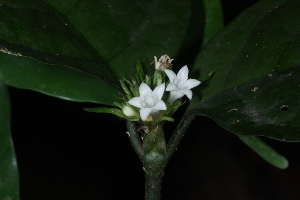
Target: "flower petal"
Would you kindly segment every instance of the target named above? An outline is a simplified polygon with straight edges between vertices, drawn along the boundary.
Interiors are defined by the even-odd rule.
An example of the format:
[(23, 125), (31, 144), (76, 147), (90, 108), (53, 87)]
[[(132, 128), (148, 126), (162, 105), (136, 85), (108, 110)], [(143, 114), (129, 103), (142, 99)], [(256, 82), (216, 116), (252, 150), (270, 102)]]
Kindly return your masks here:
[(175, 73), (171, 70), (166, 69), (164, 70), (168, 77), (171, 83), (172, 82), (173, 82), (176, 77), (177, 77)]
[(159, 85), (154, 89), (153, 93), (156, 95), (157, 95), (158, 98), (161, 99), (165, 90), (165, 83)]
[(131, 99), (128, 101), (129, 104), (139, 108), (143, 108), (143, 106), (141, 104), (141, 98), (139, 97), (135, 97)]
[(169, 83), (166, 89), (166, 91), (170, 91), (179, 90), (174, 83)]
[(191, 79), (187, 80), (183, 85), (183, 88), (190, 89), (195, 87), (199, 85), (201, 82), (195, 79)]
[(188, 79), (188, 75), (189, 71), (187, 65), (186, 65), (182, 67), (179, 71), (177, 75), (177, 79), (178, 78), (184, 82)]
[(192, 95), (193, 95), (192, 91), (188, 89), (183, 89), (185, 90), (181, 90), (179, 91), (183, 93), (191, 100), (192, 99)]
[(148, 85), (144, 83), (141, 83), (140, 88), (139, 86), (139, 90), (140, 96), (144, 96), (146, 94), (151, 91), (152, 93), (152, 91)]
[(152, 106), (152, 109), (161, 110), (166, 110), (167, 109), (166, 105), (164, 101), (160, 100), (153, 108)]
[(184, 96), (184, 93), (183, 93), (179, 91), (171, 91), (170, 94), (169, 98), (169, 102), (172, 103), (176, 100)]
[(143, 121), (145, 121), (148, 116), (152, 110), (152, 108), (141, 108), (140, 112), (140, 116)]

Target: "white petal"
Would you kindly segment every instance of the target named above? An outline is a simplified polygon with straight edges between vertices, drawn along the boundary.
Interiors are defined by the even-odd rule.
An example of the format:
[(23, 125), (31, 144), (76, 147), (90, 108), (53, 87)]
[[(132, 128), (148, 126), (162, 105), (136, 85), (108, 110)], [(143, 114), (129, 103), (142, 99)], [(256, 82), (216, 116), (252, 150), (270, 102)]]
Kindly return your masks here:
[(182, 87), (188, 89), (194, 88), (194, 87), (198, 86), (201, 82), (195, 79), (190, 79), (188, 80), (184, 83)]
[(192, 99), (192, 95), (193, 95), (192, 91), (188, 89), (184, 89), (186, 90), (179, 90), (186, 95), (190, 100)]
[(176, 77), (176, 74), (171, 70), (166, 69), (164, 70), (168, 77), (171, 83), (172, 82), (173, 82)]
[(179, 90), (174, 83), (169, 83), (166, 89), (166, 91), (170, 91)]
[(186, 65), (182, 67), (179, 71), (177, 75), (177, 78), (181, 79), (183, 82), (187, 80), (188, 79), (188, 75), (189, 71), (187, 65)]
[(139, 86), (139, 90), (140, 96), (144, 96), (146, 94), (151, 91), (152, 93), (152, 91), (148, 85), (144, 83), (141, 83), (140, 88)]
[(148, 116), (152, 110), (151, 108), (142, 108), (140, 111), (140, 116), (143, 121), (145, 121)]
[(140, 102), (141, 102), (141, 98), (139, 97), (135, 97), (131, 99), (128, 101), (129, 104), (139, 108), (143, 108), (143, 107)]
[(170, 93), (169, 102), (172, 103), (176, 100), (184, 96), (184, 93), (183, 93), (179, 91), (171, 91)]
[(175, 97), (176, 97), (176, 99), (180, 98), (184, 96), (184, 93), (183, 93), (179, 91), (171, 91), (170, 93), (170, 97), (171, 95)]
[(165, 83), (159, 85), (154, 89), (153, 93), (156, 95), (157, 95), (158, 98), (161, 99), (165, 90)]
[(162, 110), (166, 110), (167, 108), (165, 103), (163, 103), (165, 102), (161, 100), (151, 109)]

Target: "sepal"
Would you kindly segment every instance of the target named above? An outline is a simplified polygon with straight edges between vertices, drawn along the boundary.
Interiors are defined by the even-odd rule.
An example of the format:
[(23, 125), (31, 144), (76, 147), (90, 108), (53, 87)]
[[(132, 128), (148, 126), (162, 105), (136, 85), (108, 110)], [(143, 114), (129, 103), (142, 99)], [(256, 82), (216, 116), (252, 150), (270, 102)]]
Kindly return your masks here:
[(139, 84), (143, 82), (145, 78), (144, 79), (145, 75), (143, 69), (143, 68), (140, 62), (138, 61), (136, 65), (136, 77), (139, 83)]
[(124, 82), (125, 81), (120, 80), (120, 82), (119, 80), (120, 84), (126, 95), (127, 99), (131, 99), (133, 96), (131, 92), (128, 88)]
[(146, 133), (143, 147), (145, 155), (151, 153), (153, 153), (163, 155), (166, 153), (166, 146), (163, 129), (161, 124), (153, 122), (150, 126), (150, 129), (148, 133)]
[(146, 75), (145, 78), (145, 83), (150, 86), (152, 86), (152, 81), (151, 80), (152, 78), (148, 75)]
[(163, 83), (164, 81), (162, 73), (162, 71), (157, 70), (154, 72), (153, 83), (153, 87), (155, 87)]
[(176, 100), (167, 111), (169, 111), (164, 115), (168, 116), (172, 116), (175, 111), (181, 106), (187, 102), (183, 102), (180, 100)]
[(139, 121), (139, 116), (126, 116), (123, 112), (123, 111), (117, 108), (98, 107), (94, 108), (84, 108), (83, 110), (85, 111), (99, 113), (108, 113), (113, 114), (117, 116), (125, 119), (131, 121)]
[(162, 116), (162, 120), (173, 122), (175, 120), (173, 118), (164, 116), (163, 118)]

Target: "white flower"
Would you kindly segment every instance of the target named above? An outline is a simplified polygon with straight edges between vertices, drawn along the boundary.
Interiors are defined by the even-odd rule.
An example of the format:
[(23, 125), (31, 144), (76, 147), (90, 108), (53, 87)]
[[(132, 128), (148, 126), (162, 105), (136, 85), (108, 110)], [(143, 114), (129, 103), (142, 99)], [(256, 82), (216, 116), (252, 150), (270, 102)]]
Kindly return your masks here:
[(170, 93), (169, 102), (172, 103), (176, 100), (184, 96), (185, 94), (191, 101), (193, 95), (191, 90), (190, 89), (195, 87), (199, 85), (201, 82), (195, 79), (188, 79), (188, 75), (189, 71), (187, 66), (185, 66), (181, 68), (177, 74), (177, 75), (171, 70), (166, 69), (164, 70), (168, 77), (169, 77), (170, 81), (166, 89), (166, 91), (170, 91)]
[(122, 110), (125, 116), (130, 117), (139, 117), (139, 116), (138, 112), (134, 110), (131, 106), (127, 105), (125, 105)]
[(159, 110), (166, 110), (167, 108), (165, 103), (161, 99), (165, 90), (165, 83), (159, 85), (152, 91), (148, 85), (144, 83), (142, 83), (139, 88), (140, 97), (135, 97), (128, 101), (129, 104), (134, 106), (140, 108), (140, 115), (142, 120), (145, 121), (150, 113), (151, 114), (156, 118), (159, 118), (160, 116)]
[(171, 58), (167, 55), (163, 55), (163, 57), (162, 55), (158, 61), (156, 56), (154, 56), (155, 69), (158, 70), (162, 71), (172, 65), (171, 62), (175, 59), (169, 59)]

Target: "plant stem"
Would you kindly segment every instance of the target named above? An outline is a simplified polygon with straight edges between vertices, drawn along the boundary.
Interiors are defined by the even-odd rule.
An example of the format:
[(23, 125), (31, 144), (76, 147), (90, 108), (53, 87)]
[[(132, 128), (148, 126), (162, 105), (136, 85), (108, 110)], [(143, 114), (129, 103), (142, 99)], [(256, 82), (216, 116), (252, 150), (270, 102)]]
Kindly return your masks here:
[(160, 200), (161, 195), (161, 191), (162, 179), (163, 174), (147, 174), (146, 172), (145, 176), (146, 180), (145, 185), (145, 200)]
[(144, 140), (144, 151), (145, 153), (143, 163), (145, 174), (146, 181), (145, 186), (145, 200), (158, 200), (160, 199), (162, 179), (165, 167), (164, 163), (165, 157), (166, 147), (163, 129), (161, 124), (154, 123), (150, 125), (150, 129), (146, 136)]
[(138, 134), (136, 126), (134, 122), (130, 121), (127, 120), (126, 122), (128, 133), (128, 137), (129, 135), (130, 142), (135, 152), (139, 158), (142, 163), (143, 161), (144, 151), (142, 145), (141, 140)]
[(176, 128), (169, 141), (167, 145), (167, 149), (165, 157), (165, 165), (166, 165), (176, 150), (181, 140), (184, 135), (190, 124), (194, 119), (197, 115), (197, 113), (189, 112), (187, 110), (179, 123)]
[(145, 135), (144, 139), (143, 144), (137, 132), (136, 126), (134, 122), (128, 121), (126, 122), (129, 135), (130, 142), (139, 158), (142, 162), (144, 167), (146, 183), (145, 184), (145, 200), (160, 200), (161, 194), (162, 183), (162, 179), (164, 172), (165, 167), (177, 148), (183, 136), (190, 124), (194, 119), (197, 115), (196, 113), (186, 112), (177, 127), (170, 139), (166, 148), (163, 129), (163, 123), (159, 124), (154, 123), (149, 125), (149, 132)]

